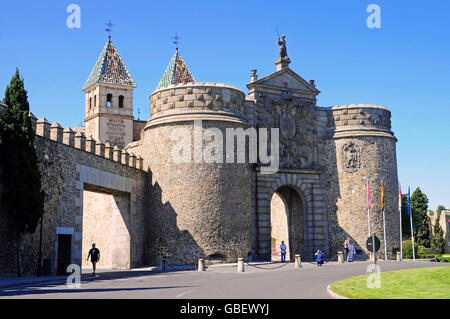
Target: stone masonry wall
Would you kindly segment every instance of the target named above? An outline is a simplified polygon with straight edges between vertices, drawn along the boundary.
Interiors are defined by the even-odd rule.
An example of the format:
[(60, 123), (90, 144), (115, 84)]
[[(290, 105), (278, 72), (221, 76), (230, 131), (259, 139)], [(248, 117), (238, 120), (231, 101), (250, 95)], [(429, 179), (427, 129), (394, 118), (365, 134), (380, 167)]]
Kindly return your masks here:
[(382, 107), (371, 105), (352, 105), (330, 108), (329, 138), (326, 144), (328, 199), (328, 213), (330, 253), (335, 256), (339, 250), (343, 250), (343, 242), (349, 236), (356, 244), (356, 249), (368, 256), (365, 242), (369, 236), (368, 225), (368, 183), (371, 190), (371, 208), (370, 217), (371, 233), (375, 233), (382, 243), (377, 255), (384, 258), (384, 243), (383, 216), (381, 210), (381, 183), (384, 183), (387, 250), (388, 258), (395, 258), (395, 251), (400, 245), (398, 205), (398, 190), (396, 148), (396, 139), (390, 129), (390, 112)]
[[(35, 140), (36, 150), (42, 175), (41, 180), (43, 189), (47, 195), (44, 204), (43, 229), (43, 257), (52, 259), (53, 275), (56, 271), (57, 262), (57, 243), (58, 233), (72, 233), (71, 262), (81, 265), (82, 251), (83, 192), (87, 185), (129, 193), (130, 201), (130, 244), (131, 250), (129, 259), (132, 266), (140, 265), (145, 263), (144, 251), (145, 213), (143, 205), (144, 200), (143, 185), (146, 173), (142, 170), (142, 160), (132, 155), (91, 140), (80, 134), (76, 136), (71, 129), (63, 129), (56, 123), (51, 125), (44, 118), (35, 123), (37, 136)], [(39, 246), (39, 225), (34, 234), (25, 236), (23, 240), (23, 264), (25, 273), (32, 274), (36, 271)], [(4, 255), (14, 257), (10, 262), (1, 264), (0, 272), (15, 272), (15, 246), (7, 246), (1, 250)]]
[[(200, 154), (206, 150), (210, 142), (218, 140), (226, 149), (226, 128), (247, 128), (246, 113), (244, 102), (245, 96), (240, 90), (228, 85), (209, 83), (190, 83), (166, 87), (153, 93), (150, 100), (151, 118), (144, 130), (138, 151), (146, 159), (144, 164), (149, 170), (151, 185), (148, 185), (150, 214), (148, 223), (150, 226), (148, 247), (151, 263), (158, 263), (161, 258), (167, 258), (169, 263), (195, 263), (198, 258), (202, 257), (227, 261), (235, 261), (240, 257), (247, 257), (251, 250), (251, 183), (250, 166), (246, 163), (225, 163), (226, 154), (222, 153), (224, 163), (209, 162), (202, 156), (199, 162), (194, 161), (194, 130), (204, 135), (218, 130), (222, 137), (206, 137), (200, 140)], [(172, 151), (179, 145), (182, 138), (188, 138), (191, 156), (187, 162), (175, 163)], [(201, 127), (194, 129), (195, 120), (201, 121)], [(183, 136), (172, 134), (178, 130), (184, 130)], [(214, 155), (224, 150), (220, 149), (210, 151)]]
[[(176, 129), (186, 129), (193, 136), (193, 123), (174, 123), (148, 128), (144, 134), (144, 140), (150, 143), (143, 143), (142, 150), (147, 156), (151, 185), (148, 185), (149, 193), (149, 241), (148, 245), (151, 264), (157, 264), (161, 258), (167, 258), (169, 263), (195, 263), (198, 258), (222, 257), (224, 261), (235, 261), (240, 257), (246, 257), (250, 251), (251, 237), (251, 185), (250, 168), (248, 164), (183, 163), (177, 164), (171, 161), (170, 155), (177, 142), (171, 139), (171, 133)], [(230, 124), (213, 121), (203, 121), (203, 134), (210, 127), (220, 129), (225, 137), (225, 129)], [(157, 144), (149, 141), (159, 141)]]

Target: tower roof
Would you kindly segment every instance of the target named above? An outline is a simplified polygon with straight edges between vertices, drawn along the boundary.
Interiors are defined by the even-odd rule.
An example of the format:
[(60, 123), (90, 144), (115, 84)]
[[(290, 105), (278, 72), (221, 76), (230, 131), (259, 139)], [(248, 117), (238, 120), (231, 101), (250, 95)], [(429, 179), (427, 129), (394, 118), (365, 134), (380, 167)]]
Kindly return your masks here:
[(96, 83), (106, 83), (123, 85), (132, 87), (136, 87), (135, 83), (131, 76), (117, 51), (114, 46), (110, 38), (109, 39), (105, 46), (90, 75), (83, 88), (83, 91)]
[(160, 89), (160, 88), (168, 86), (172, 84), (189, 83), (196, 83), (190, 71), (181, 56), (177, 49), (170, 62), (167, 68), (156, 89)]

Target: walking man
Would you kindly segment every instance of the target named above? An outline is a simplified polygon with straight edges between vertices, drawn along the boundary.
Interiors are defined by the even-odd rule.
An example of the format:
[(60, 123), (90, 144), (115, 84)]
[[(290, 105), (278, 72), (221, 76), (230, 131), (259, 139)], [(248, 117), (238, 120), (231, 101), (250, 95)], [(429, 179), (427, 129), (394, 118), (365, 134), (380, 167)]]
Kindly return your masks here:
[(96, 273), (96, 264), (100, 259), (100, 253), (99, 249), (95, 247), (95, 243), (92, 244), (92, 249), (90, 250), (87, 258), (88, 261), (90, 256), (93, 267), (93, 275), (97, 274)]
[(284, 243), (284, 241), (282, 241), (280, 246), (281, 252), (281, 262), (285, 262), (286, 255), (286, 251), (287, 247)]

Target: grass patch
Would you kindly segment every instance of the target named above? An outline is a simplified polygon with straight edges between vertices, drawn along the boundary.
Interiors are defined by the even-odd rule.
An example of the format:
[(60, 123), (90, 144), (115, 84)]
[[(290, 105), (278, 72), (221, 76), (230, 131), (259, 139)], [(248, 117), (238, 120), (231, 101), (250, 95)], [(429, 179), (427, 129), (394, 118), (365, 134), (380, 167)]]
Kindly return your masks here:
[(331, 284), (331, 289), (338, 294), (349, 298), (362, 299), (450, 299), (450, 266), (446, 267), (440, 267), (422, 268), (405, 270), (388, 272), (381, 272), (381, 288), (367, 288), (367, 279), (370, 274), (351, 278)]

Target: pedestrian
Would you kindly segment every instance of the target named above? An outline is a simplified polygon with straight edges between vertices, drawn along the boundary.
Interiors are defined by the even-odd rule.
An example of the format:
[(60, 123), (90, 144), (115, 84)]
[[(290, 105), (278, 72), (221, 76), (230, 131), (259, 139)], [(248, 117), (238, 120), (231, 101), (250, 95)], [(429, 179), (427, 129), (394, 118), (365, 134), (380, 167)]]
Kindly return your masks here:
[(287, 247), (284, 243), (284, 241), (282, 241), (280, 246), (281, 252), (281, 262), (285, 262), (286, 255), (286, 251)]
[(349, 240), (348, 245), (349, 252), (347, 253), (349, 254), (348, 257), (348, 262), (352, 262), (353, 260), (353, 255), (355, 254), (355, 250), (354, 245), (352, 241), (353, 240)]
[(91, 260), (93, 266), (93, 275), (97, 274), (96, 273), (96, 264), (100, 259), (100, 253), (99, 249), (95, 247), (95, 243), (92, 244), (92, 249), (90, 249), (87, 259), (88, 261), (90, 256)]
[(348, 241), (349, 243), (350, 239), (349, 237), (345, 240), (344, 245), (344, 260), (347, 261), (349, 254)]
[(319, 250), (315, 253), (316, 258), (315, 261), (317, 262), (317, 266), (322, 266), (324, 262), (324, 255), (323, 251)]

